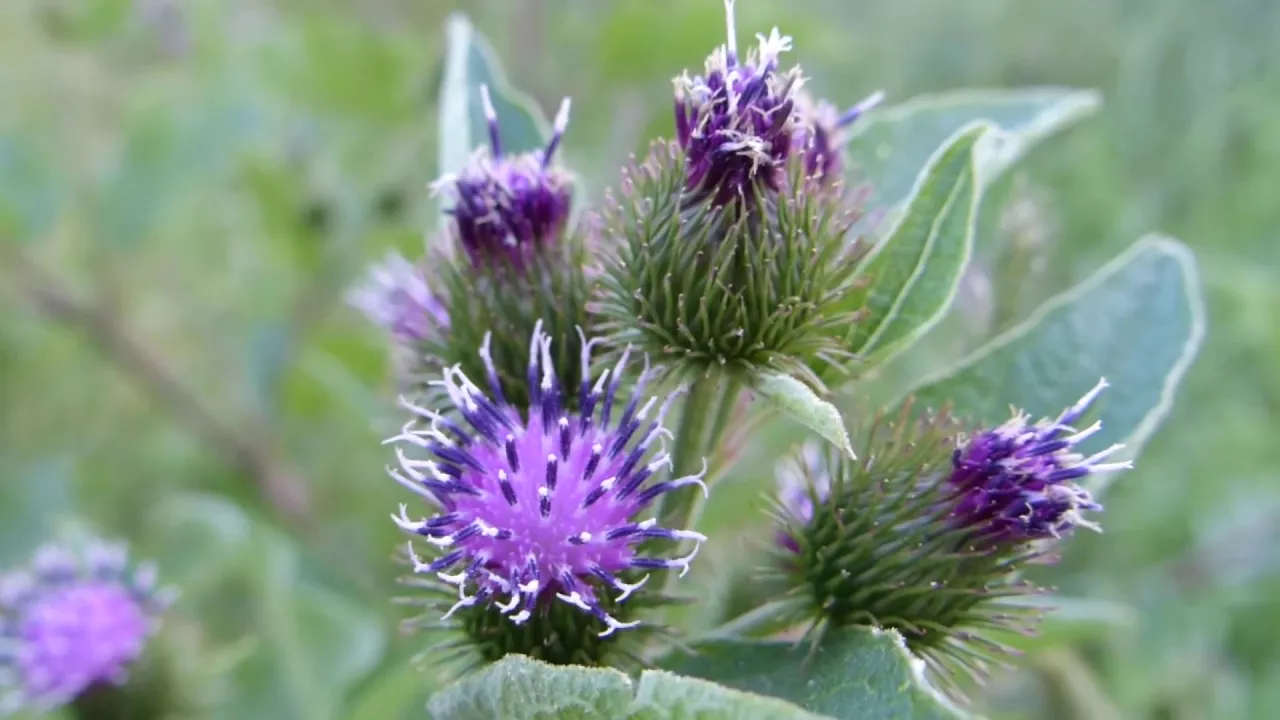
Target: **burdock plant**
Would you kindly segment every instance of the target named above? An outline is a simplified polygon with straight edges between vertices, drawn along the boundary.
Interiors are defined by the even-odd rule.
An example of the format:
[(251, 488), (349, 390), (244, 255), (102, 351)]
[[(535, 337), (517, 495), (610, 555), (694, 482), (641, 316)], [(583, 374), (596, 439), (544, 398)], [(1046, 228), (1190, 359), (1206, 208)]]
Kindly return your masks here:
[[(440, 640), (421, 659), (468, 671), (429, 703), (431, 717), (632, 716), (843, 716), (852, 707), (880, 717), (946, 716), (928, 682), (959, 688), (1010, 657), (1019, 633), (1034, 632), (1044, 593), (1025, 578), (1028, 565), (1052, 560), (1076, 531), (1100, 527), (1102, 479), (1129, 466), (1114, 441), (1142, 442), (1195, 347), (1194, 305), (1186, 258), (1168, 242), (1148, 242), (967, 358), (888, 365), (942, 320), (972, 252), (982, 191), (994, 175), (1071, 114), (1049, 92), (1029, 98), (947, 97), (881, 109), (882, 92), (847, 105), (820, 98), (789, 58), (794, 42), (777, 28), (740, 47), (732, 1), (725, 4), (727, 36), (701, 69), (674, 78), (672, 132), (624, 169), (614, 191), (578, 193), (557, 156), (569, 124), (567, 101), (550, 125), (509, 87), (479, 34), (455, 17), (442, 80), (442, 157), (484, 145), (433, 185), (443, 212), (425, 260), (389, 259), (352, 298), (411, 355), (399, 405), (406, 424), (387, 433), (388, 472), (407, 494), (392, 520), (403, 534), (404, 600), (422, 612), (405, 623)], [(779, 471), (774, 522), (732, 501), (797, 444), (802, 448)], [(733, 616), (711, 603), (677, 606), (680, 592), (712, 592), (710, 575), (727, 580)], [(1104, 371), (1120, 388), (1100, 410), (1102, 384), (1073, 402)], [(1004, 414), (1010, 403), (1038, 411), (1067, 410), (1049, 420)], [(1185, 333), (1143, 320), (1148, 301)], [(1143, 375), (1122, 359), (1130, 343), (1144, 349)], [(930, 347), (943, 355), (955, 346), (942, 325)], [(908, 376), (921, 365), (944, 368), (928, 381)], [(737, 545), (749, 539), (767, 546), (767, 559)], [(821, 682), (856, 671), (856, 682)], [(802, 444), (796, 430), (822, 436)], [(1017, 137), (1000, 138), (997, 121)]]

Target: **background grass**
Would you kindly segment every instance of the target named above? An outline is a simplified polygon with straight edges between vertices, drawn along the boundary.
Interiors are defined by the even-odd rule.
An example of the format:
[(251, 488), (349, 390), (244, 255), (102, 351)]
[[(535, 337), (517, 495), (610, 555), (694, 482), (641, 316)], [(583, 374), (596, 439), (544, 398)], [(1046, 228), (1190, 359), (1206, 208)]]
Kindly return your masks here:
[[(481, 2), (238, 0), (11, 0), (0, 6), (0, 447), (0, 562), (16, 561), (72, 507), (100, 528), (180, 566), (185, 535), (164, 530), (176, 493), (199, 489), (231, 498), (254, 516), (280, 517), (273, 504), (305, 510), (307, 520), (287, 521), (305, 573), (389, 625), (400, 613), (386, 603), (396, 531), (385, 519), (400, 495), (381, 474), (390, 367), (380, 337), (339, 301), (342, 285), (390, 246), (415, 253), (435, 216), (424, 185), (434, 176), (434, 95), (444, 15), (463, 5), (499, 49), (514, 81), (550, 111), (564, 94), (575, 98), (565, 155), (597, 197), (627, 155), (671, 128), (669, 77), (699, 63), (723, 32), (722, 10), (715, 0), (489, 0)], [(1280, 5), (1266, 0), (969, 0), (811, 0), (789, 3), (741, 0), (740, 36), (777, 24), (796, 38), (796, 53), (818, 93), (847, 104), (880, 87), (897, 101), (926, 90), (1054, 84), (1100, 88), (1103, 112), (1040, 150), (985, 201), (977, 283), (1024, 288), (1019, 301), (998, 306), (998, 322), (1014, 320), (1151, 229), (1176, 235), (1196, 250), (1209, 296), (1210, 334), (1166, 427), (1107, 498), (1106, 535), (1079, 538), (1045, 578), (1068, 594), (1118, 601), (1137, 608), (1129, 623), (1028, 658), (1025, 672), (993, 683), (985, 703), (1010, 717), (1280, 717), (1280, 442), (1280, 202)], [(209, 612), (226, 617), (229, 637), (276, 616), (244, 614), (228, 595)], [(384, 667), (398, 667), (417, 641), (397, 641)], [(983, 318), (982, 293), (967, 295), (965, 310)], [(1010, 244), (1031, 261), (1000, 261)]]

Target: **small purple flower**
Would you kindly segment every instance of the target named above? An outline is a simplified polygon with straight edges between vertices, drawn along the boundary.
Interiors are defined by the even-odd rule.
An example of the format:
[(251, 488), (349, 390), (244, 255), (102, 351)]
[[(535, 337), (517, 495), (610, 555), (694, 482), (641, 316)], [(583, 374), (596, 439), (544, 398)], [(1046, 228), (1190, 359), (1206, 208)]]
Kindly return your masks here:
[(545, 149), (516, 155), (503, 155), (498, 119), (486, 87), (481, 87), (481, 94), (490, 132), (490, 148), (480, 148), (460, 174), (442, 177), (434, 186), (454, 203), (446, 212), (451, 215), (458, 240), (475, 266), (504, 261), (521, 270), (535, 253), (558, 242), (569, 220), (572, 196), (572, 181), (569, 173), (549, 165), (568, 125), (570, 102), (566, 97), (556, 117), (552, 135)]
[[(636, 519), (658, 496), (680, 487), (703, 484), (703, 474), (645, 484), (671, 462), (667, 452), (651, 455), (656, 440), (667, 434), (662, 422), (676, 395), (669, 397), (650, 420), (657, 398), (641, 403), (639, 396), (651, 375), (647, 365), (621, 414), (613, 415), (629, 348), (616, 365), (593, 382), (589, 374), (591, 343), (584, 338), (578, 413), (564, 411), (563, 392), (553, 370), (550, 341), (538, 324), (531, 341), (527, 382), (531, 399), (526, 417), (505, 402), (486, 342), (479, 353), (488, 369), (488, 395), (455, 367), (445, 369), (441, 383), (462, 422), (402, 400), (402, 405), (416, 415), (390, 443), (395, 443), (399, 467), (387, 469), (393, 478), (437, 507), (435, 516), (419, 520), (409, 519), (405, 504), (393, 518), (399, 527), (440, 548), (438, 557), (424, 563), (408, 545), (415, 573), (432, 574), (458, 588), (459, 599), (444, 618), (461, 609), (488, 602), (520, 625), (549, 602), (559, 601), (580, 608), (606, 624), (601, 637), (639, 623), (622, 623), (604, 611), (598, 592), (617, 592), (614, 602), (623, 602), (649, 578), (627, 582), (637, 572), (678, 568), (684, 575), (705, 536), (691, 531), (658, 527), (655, 519)], [(697, 544), (688, 555), (671, 559), (638, 554), (637, 545), (649, 539), (690, 540)], [(425, 457), (411, 458), (405, 448), (418, 449)]]
[(142, 653), (158, 622), (158, 616), (172, 600), (171, 593), (155, 589), (155, 567), (144, 565), (130, 570), (123, 546), (98, 544), (90, 547), (83, 557), (53, 544), (37, 550), (30, 568), (0, 576), (0, 715), (22, 708), (45, 710), (67, 703), (97, 684), (119, 684), (125, 679), (128, 668)]
[(349, 290), (346, 297), (349, 304), (363, 312), (373, 323), (388, 330), (398, 341), (410, 343), (437, 338), (450, 327), (449, 315), (441, 301), (430, 289), (422, 269), (411, 263), (398, 253), (390, 252), (381, 263), (371, 265), (364, 280)]
[(885, 97), (884, 93), (878, 91), (843, 112), (826, 100), (816, 100), (804, 91), (796, 94), (797, 121), (793, 138), (795, 144), (804, 154), (806, 175), (830, 183), (839, 179), (843, 172), (843, 146), (845, 142), (844, 131), (860, 117), (878, 105)]
[(792, 151), (795, 128), (794, 93), (802, 81), (798, 67), (781, 73), (778, 66), (780, 54), (791, 49), (791, 39), (774, 28), (768, 37), (759, 34), (759, 48), (742, 63), (737, 55), (733, 0), (726, 0), (727, 43), (713, 51), (706, 61), (705, 76), (690, 77), (687, 72), (674, 79), (677, 141), (687, 157), (686, 187), (697, 202), (710, 198), (717, 207), (740, 198), (745, 201), (753, 196), (756, 182), (776, 193), (786, 162)]
[(972, 528), (987, 541), (1016, 543), (1062, 537), (1081, 526), (1098, 531), (1098, 526), (1082, 517), (1081, 512), (1102, 510), (1087, 490), (1072, 482), (1088, 475), (1129, 469), (1132, 462), (1101, 462), (1123, 447), (1119, 444), (1087, 457), (1073, 451), (1073, 447), (1102, 428), (1099, 421), (1078, 432), (1073, 426), (1107, 385), (1104, 379), (1055, 420), (1045, 419), (1030, 425), (1026, 413), (1019, 413), (1002, 425), (964, 440), (952, 455), (952, 469), (947, 482), (958, 494), (952, 515), (961, 526)]
[[(798, 452), (778, 462), (775, 473), (778, 488), (777, 499), (782, 507), (793, 519), (801, 524), (806, 524), (812, 521), (815, 509), (814, 502), (823, 503), (829, 498), (831, 490), (831, 477), (823, 461), (821, 446), (816, 441), (805, 442)], [(779, 529), (776, 538), (778, 544), (795, 553), (800, 551), (795, 539), (784, 529)]]

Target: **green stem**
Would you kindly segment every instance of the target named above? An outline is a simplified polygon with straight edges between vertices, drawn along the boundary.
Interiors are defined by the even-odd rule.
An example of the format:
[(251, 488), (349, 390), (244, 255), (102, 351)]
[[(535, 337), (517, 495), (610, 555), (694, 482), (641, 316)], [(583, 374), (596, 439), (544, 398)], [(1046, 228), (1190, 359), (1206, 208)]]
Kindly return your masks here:
[[(739, 382), (731, 376), (714, 374), (699, 379), (691, 385), (682, 409), (682, 415), (674, 440), (671, 473), (673, 479), (696, 474), (702, 470), (704, 459), (708, 461), (712, 459), (732, 416), (732, 411), (737, 402)], [(705, 499), (700, 488), (689, 486), (667, 493), (658, 512), (659, 526), (676, 529), (688, 529), (699, 514)]]
[(694, 644), (701, 641), (731, 638), (753, 638), (768, 637), (796, 624), (794, 611), (795, 601), (791, 599), (770, 601), (714, 629), (695, 637)]

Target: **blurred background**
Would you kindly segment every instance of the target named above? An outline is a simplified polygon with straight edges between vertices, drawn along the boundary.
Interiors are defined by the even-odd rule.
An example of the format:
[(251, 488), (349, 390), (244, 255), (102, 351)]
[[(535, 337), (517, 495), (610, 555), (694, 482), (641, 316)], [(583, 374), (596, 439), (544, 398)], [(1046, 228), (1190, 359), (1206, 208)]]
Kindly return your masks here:
[[(514, 82), (550, 112), (565, 94), (575, 99), (565, 156), (596, 198), (628, 155), (672, 129), (669, 79), (723, 41), (723, 10), (718, 0), (361, 0), (7, 0), (0, 4), (0, 567), (11, 565), (74, 516), (158, 559), (229, 672), (227, 717), (316, 718), (401, 716), (431, 684), (406, 668), (424, 639), (397, 637), (391, 550), (399, 538), (387, 516), (404, 497), (384, 475), (380, 439), (396, 422), (385, 339), (342, 303), (341, 290), (370, 261), (393, 247), (415, 256), (436, 219), (426, 186), (435, 173), (435, 99), (446, 15), (461, 8), (493, 42)], [(1101, 113), (1046, 144), (996, 186), (984, 201), (980, 257), (959, 306), (974, 343), (1015, 321), (1149, 230), (1164, 231), (1189, 243), (1200, 261), (1209, 302), (1209, 337), (1165, 427), (1106, 499), (1105, 535), (1077, 538), (1041, 579), (1068, 595), (1099, 600), (1080, 611), (1098, 616), (1030, 652), (1020, 673), (994, 678), (981, 702), (1000, 718), (1280, 718), (1280, 303), (1280, 3), (1263, 0), (805, 0), (740, 0), (739, 37), (780, 24), (817, 93), (845, 106), (881, 87), (893, 102), (932, 90), (1053, 84), (1098, 88), (1105, 102)]]

